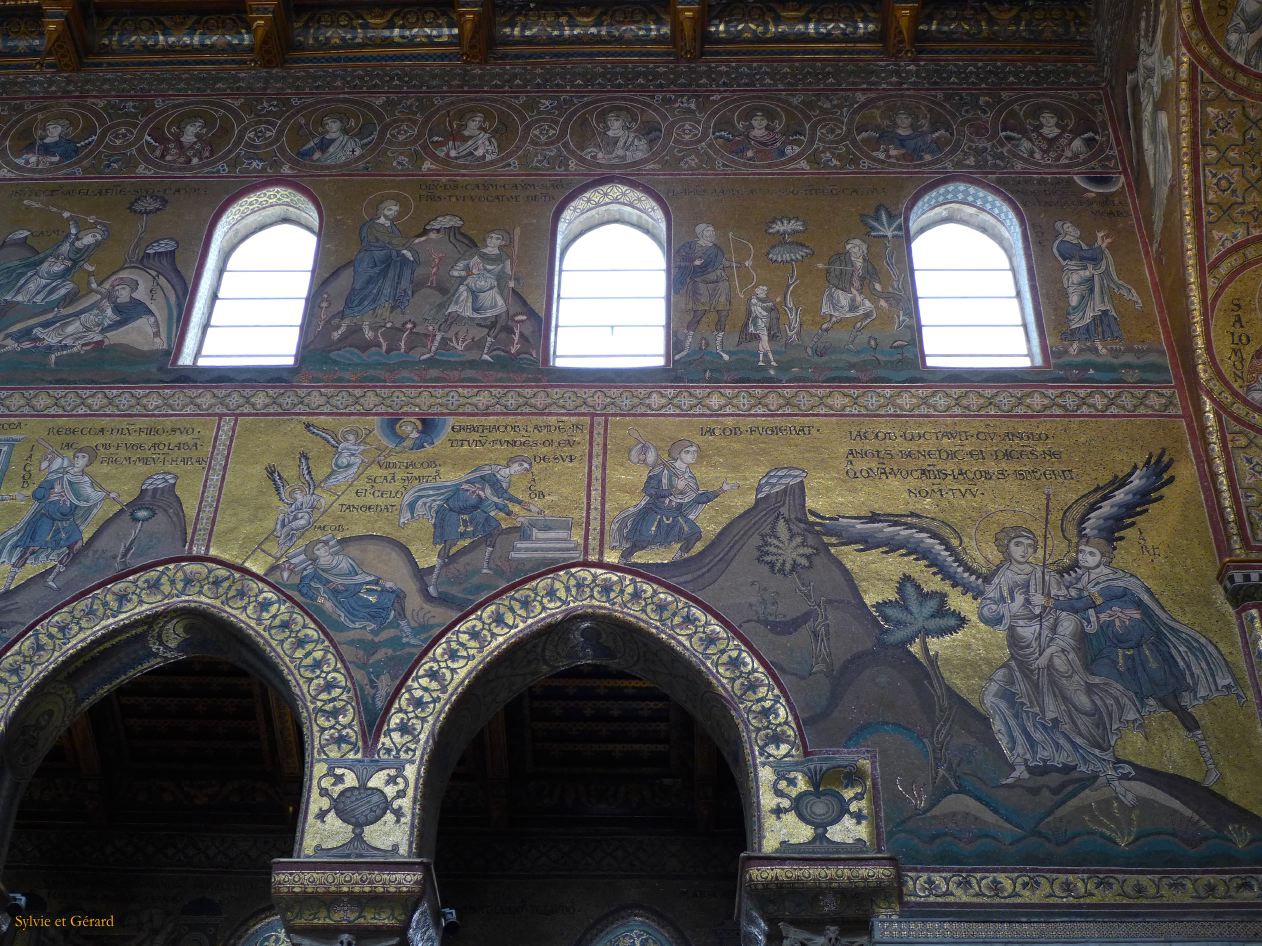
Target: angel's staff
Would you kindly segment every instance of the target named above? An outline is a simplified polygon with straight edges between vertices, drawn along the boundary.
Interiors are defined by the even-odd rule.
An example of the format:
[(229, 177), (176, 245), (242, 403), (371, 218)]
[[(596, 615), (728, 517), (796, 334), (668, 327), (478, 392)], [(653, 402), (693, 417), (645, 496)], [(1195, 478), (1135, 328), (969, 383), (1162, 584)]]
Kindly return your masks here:
[[(520, 225), (514, 228), (509, 251), (508, 280), (508, 305), (512, 313), (512, 296), (516, 271), (518, 243), (520, 235)], [(513, 338), (509, 350), (514, 356), (520, 348), (521, 332), (525, 317), (519, 310), (514, 314), (510, 314), (513, 330)]]
[(1042, 549), (1041, 594), (1046, 600), (1047, 594), (1047, 583), (1048, 551), (1051, 505), (1052, 489), (1048, 486), (1045, 490), (1045, 509), (1043, 530)]
[(25, 199), (22, 204), (29, 207), (48, 210), (52, 212), (81, 218), (93, 223), (100, 223), (112, 226), (110, 222), (91, 215), (87, 215), (67, 210), (50, 205), (31, 199)]

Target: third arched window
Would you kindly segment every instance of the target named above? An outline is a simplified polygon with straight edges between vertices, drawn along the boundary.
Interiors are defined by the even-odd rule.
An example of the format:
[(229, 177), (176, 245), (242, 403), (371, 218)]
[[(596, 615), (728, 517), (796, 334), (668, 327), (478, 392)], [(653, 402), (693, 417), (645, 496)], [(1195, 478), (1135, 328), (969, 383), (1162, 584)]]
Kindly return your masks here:
[(1014, 209), (995, 194), (967, 183), (954, 183), (933, 190), (916, 201), (909, 214), (910, 248), (923, 358), (927, 367), (958, 368), (987, 367), (1028, 367), (1041, 365), (1043, 348), (1038, 333), (1033, 290), (1026, 257), (1024, 231)]

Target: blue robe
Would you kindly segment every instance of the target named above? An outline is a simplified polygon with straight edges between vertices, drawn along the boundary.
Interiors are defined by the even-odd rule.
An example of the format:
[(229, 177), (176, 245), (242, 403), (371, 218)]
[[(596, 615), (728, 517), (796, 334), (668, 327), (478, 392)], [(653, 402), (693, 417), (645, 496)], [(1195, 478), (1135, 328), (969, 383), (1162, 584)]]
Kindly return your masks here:
[[(611, 548), (643, 547), (650, 548), (678, 544), (701, 535), (701, 530), (694, 520), (704, 506), (720, 496), (720, 491), (698, 491), (696, 477), (688, 467), (678, 467), (672, 460), (651, 468), (642, 490), (644, 497), (638, 504), (619, 513), (611, 525)], [(683, 498), (676, 490), (682, 481), (689, 488)]]
[(1145, 715), (1164, 709), (1157, 700), (1164, 696), (1174, 696), (1182, 706), (1189, 708), (1220, 695), (1233, 694), (1243, 703), (1244, 695), (1219, 649), (1198, 632), (1172, 618), (1140, 578), (1108, 566), (1070, 590), (1077, 595), (1052, 602), (1054, 609), (1079, 615), (1085, 621), (1087, 657), (1092, 673), (1119, 682), (1135, 695)]
[(71, 162), (77, 157), (80, 145), (69, 139), (60, 137), (50, 142), (42, 138), (24, 148), (18, 162), (25, 166), (41, 167), (50, 164)]
[(891, 129), (878, 134), (878, 143), (883, 150), (901, 152), (897, 154), (890, 154), (887, 160), (898, 160), (912, 162), (917, 162), (941, 156), (942, 150), (934, 140), (934, 133), (930, 131), (913, 131), (905, 134)]
[(58, 459), (46, 472), (42, 481), (32, 492), (33, 505), (22, 520), (0, 535), (0, 563), (13, 564), (25, 548), (37, 550), (27, 559), (27, 564), (41, 564), (59, 559), (65, 551), (77, 547), (83, 540), (83, 530), (101, 507), (108, 494), (96, 486), (87, 474), (71, 472), (69, 461)]
[(433, 543), (440, 546), (448, 542), (479, 538), (497, 532), (502, 527), (495, 514), (513, 515), (510, 503), (526, 504), (508, 490), (510, 478), (507, 467), (499, 465), (482, 465), (458, 480), (414, 486), (403, 496), (400, 512), (400, 524), (404, 525), (417, 518), (426, 518), (433, 523)]
[(396, 602), (400, 593), (398, 589), (386, 587), (380, 577), (363, 571), (352, 557), (341, 553), (329, 564), (310, 562), (299, 578), (298, 592), (307, 600), (317, 601), (322, 597), (328, 599), (348, 624), (370, 628), (375, 631), (381, 630), (394, 616)]
[(342, 318), (366, 321), (385, 318), (392, 309), (405, 310), (410, 302), (416, 263), (402, 253), (411, 241), (403, 237), (397, 226), (369, 219), (360, 228), (361, 247), (354, 259), (352, 285), (343, 307)]

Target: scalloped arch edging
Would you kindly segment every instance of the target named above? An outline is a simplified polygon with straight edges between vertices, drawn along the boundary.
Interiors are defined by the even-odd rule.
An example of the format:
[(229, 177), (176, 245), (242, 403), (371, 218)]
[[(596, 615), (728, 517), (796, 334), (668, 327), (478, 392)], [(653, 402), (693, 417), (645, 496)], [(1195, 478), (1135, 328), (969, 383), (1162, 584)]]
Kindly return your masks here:
[(311, 755), (333, 758), (356, 756), (363, 752), (361, 714), (349, 671), (328, 633), (289, 599), (252, 574), (224, 564), (207, 561), (169, 562), (114, 580), (66, 604), (15, 638), (0, 657), (0, 740), (6, 735), (18, 706), (71, 659), (108, 640), (114, 630), (178, 609), (227, 621), (256, 645), (259, 653), (281, 673), (298, 703)]
[(416, 664), (385, 711), (376, 753), (379, 758), (409, 759), (430, 743), (449, 707), (485, 664), (525, 634), (577, 612), (615, 616), (665, 643), (705, 675), (736, 711), (756, 761), (769, 762), (801, 750), (801, 739), (787, 698), (758, 657), (734, 634), (695, 603), (642, 577), (598, 568), (575, 568), (556, 571), (507, 591), (444, 632), (428, 653)]

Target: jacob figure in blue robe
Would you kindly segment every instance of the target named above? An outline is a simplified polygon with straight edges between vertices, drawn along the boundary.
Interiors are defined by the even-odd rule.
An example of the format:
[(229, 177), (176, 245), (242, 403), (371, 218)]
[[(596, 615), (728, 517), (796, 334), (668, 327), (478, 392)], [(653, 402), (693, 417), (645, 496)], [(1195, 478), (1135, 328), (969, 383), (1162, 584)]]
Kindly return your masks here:
[(310, 541), (304, 548), (305, 561), (299, 576), (298, 592), (306, 598), (322, 605), (337, 613), (350, 627), (380, 631), (394, 618), (407, 638), (413, 637), (414, 632), (405, 611), (406, 595), (396, 584), (363, 570), (353, 557), (342, 552), (332, 540), (322, 538)]
[[(0, 535), (0, 562), (11, 566), (0, 592), (6, 592), (11, 588), (17, 573), (27, 564), (36, 565), (52, 562), (57, 563), (44, 582), (51, 588), (57, 588), (55, 580), (84, 542), (83, 530), (95, 516), (107, 497), (119, 502), (119, 495), (102, 489), (85, 470), (97, 457), (92, 447), (79, 447), (70, 460), (50, 451), (40, 463), (43, 479), (31, 494), (34, 504), (21, 521)], [(24, 500), (26, 496), (20, 492), (0, 499)]]
[(679, 545), (672, 560), (683, 559), (702, 537), (702, 530), (694, 520), (704, 507), (727, 491), (738, 488), (738, 483), (724, 481), (717, 490), (701, 491), (696, 476), (691, 469), (701, 454), (698, 445), (690, 440), (677, 440), (668, 448), (666, 461), (659, 462), (656, 449), (643, 440), (632, 449), (631, 460), (651, 467), (641, 492), (644, 497), (639, 503), (619, 513), (611, 524), (610, 546), (621, 551), (619, 562), (629, 563), (637, 553), (651, 548)]
[(490, 464), (479, 466), (458, 480), (415, 485), (402, 498), (400, 513), (400, 526), (423, 517), (433, 523), (433, 543), (439, 546), (439, 553), (428, 582), (429, 593), (436, 596), (439, 575), (459, 542), (484, 542), (483, 573), (489, 573), (492, 554), (502, 526), (496, 514), (520, 521), (508, 503), (515, 504), (536, 515), (543, 513), (541, 508), (510, 493), (511, 477), (528, 472), (533, 467), (530, 458), (521, 455), (510, 457), (506, 465)]
[(1212, 786), (1222, 777), (1209, 748), (1201, 725), (1190, 709), (1210, 699), (1230, 694), (1243, 704), (1245, 697), (1219, 649), (1201, 634), (1173, 618), (1138, 577), (1111, 566), (1115, 548), (1101, 537), (1082, 539), (1078, 549), (1079, 576), (1068, 589), (1070, 597), (1052, 600), (1031, 596), (1032, 603), (1077, 615), (1084, 622), (1089, 673), (1118, 682), (1133, 693), (1144, 715), (1165, 711), (1173, 713), (1198, 749), (1206, 768), (1203, 785)]

